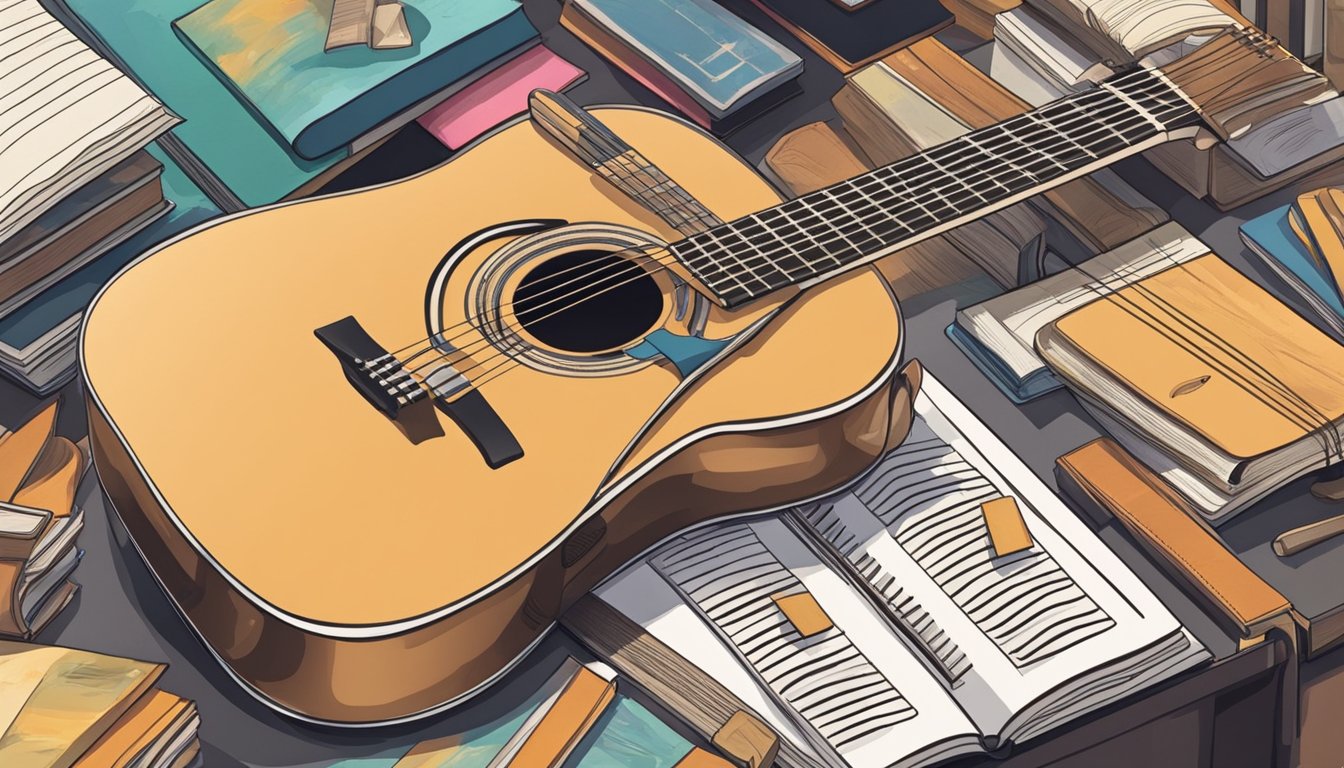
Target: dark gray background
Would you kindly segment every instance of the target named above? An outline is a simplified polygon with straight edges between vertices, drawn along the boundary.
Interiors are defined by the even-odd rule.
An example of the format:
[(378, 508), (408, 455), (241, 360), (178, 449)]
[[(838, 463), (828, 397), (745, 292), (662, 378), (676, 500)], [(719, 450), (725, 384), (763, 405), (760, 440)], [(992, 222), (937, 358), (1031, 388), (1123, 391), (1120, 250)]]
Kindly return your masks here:
[[(313, 727), (279, 716), (238, 689), (180, 619), (108, 513), (91, 473), (79, 496), (89, 518), (80, 543), (87, 552), (75, 578), (84, 587), (76, 601), (39, 640), (170, 663), (162, 687), (197, 700), (202, 716), (203, 755), (207, 766), (287, 766), (323, 764), (338, 759), (400, 755), (406, 745), (425, 738), (460, 732), (493, 720), (529, 694), (564, 653), (583, 653), (565, 636), (555, 633), (522, 667), (467, 708), (413, 725), (364, 732)], [(1100, 432), (1067, 392), (1056, 392), (1019, 409), (998, 392), (943, 335), (959, 301), (984, 298), (983, 286), (971, 286), (959, 296), (936, 292), (905, 303), (909, 356), (917, 357), (1051, 485), (1054, 458), (1095, 438)], [(778, 136), (801, 124), (835, 117), (828, 99), (842, 84), (841, 76), (745, 0), (724, 0), (724, 4), (805, 57), (804, 93), (731, 136), (728, 143), (755, 165)], [(1283, 203), (1285, 192), (1226, 217), (1180, 191), (1147, 163), (1137, 159), (1120, 163), (1120, 174), (1235, 265), (1279, 287), (1267, 271), (1249, 263), (1235, 229), (1244, 218)], [(596, 56), (557, 25), (559, 3), (555, 0), (525, 0), (526, 9), (548, 46), (589, 72), (589, 79), (569, 93), (581, 104), (636, 103), (664, 106), (655, 96)], [(393, 179), (434, 166), (450, 154), (414, 124), (326, 189), (330, 192)], [(1336, 514), (1338, 510), (1309, 498), (1301, 481), (1229, 526), (1228, 535), (1253, 550), (1286, 527)], [(1176, 590), (1115, 530), (1104, 530), (1102, 536), (1171, 603), (1175, 611), (1221, 656), (1233, 651), (1233, 643)], [(0, 381), (0, 426), (13, 427), (36, 407), (38, 401), (13, 385)], [(84, 434), (81, 393), (73, 384), (67, 388), (59, 432), (77, 438)], [(1312, 562), (1337, 575), (1343, 540), (1316, 548), (1303, 569), (1313, 571)], [(975, 43), (954, 30), (941, 36), (954, 47), (965, 48)], [(1344, 589), (1335, 579), (1321, 582), (1322, 599), (1330, 599)], [(248, 503), (246, 487), (240, 483), (237, 502)], [(1338, 663), (1327, 656), (1317, 667)]]

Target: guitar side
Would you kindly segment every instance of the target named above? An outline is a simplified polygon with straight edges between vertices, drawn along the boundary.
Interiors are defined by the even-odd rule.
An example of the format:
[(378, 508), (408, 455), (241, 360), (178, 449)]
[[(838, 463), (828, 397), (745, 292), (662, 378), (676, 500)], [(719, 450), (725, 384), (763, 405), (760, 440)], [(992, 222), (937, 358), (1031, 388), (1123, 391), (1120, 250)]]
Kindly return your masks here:
[[(901, 375), (900, 315), (889, 289), (874, 270), (864, 268), (769, 308), (710, 312), (705, 335), (726, 335), (763, 322), (756, 334), (686, 382), (665, 362), (618, 378), (639, 407), (603, 416), (600, 402), (575, 404), (592, 410), (587, 432), (579, 421), (550, 445), (528, 429), (528, 417), (553, 425), (547, 406), (544, 374), (524, 372), (483, 389), (528, 453), (506, 469), (516, 479), (502, 496), (515, 519), (497, 521), (500, 538), (521, 526), (563, 523), (531, 557), (499, 554), (500, 563), (475, 563), (499, 574), (484, 588), (436, 584), (434, 563), (422, 563), (427, 542), (445, 558), (486, 559), (495, 556), (463, 533), (462, 516), (481, 512), (451, 506), (452, 478), (489, 477), (474, 453), (445, 464), (406, 493), (422, 498), (429, 511), (409, 525), (400, 508), (336, 509), (345, 477), (329, 477), (332, 488), (303, 488), (311, 504), (260, 509), (268, 495), (250, 493), (246, 474), (226, 478), (235, 491), (196, 519), (174, 501), (212, 495), (171, 461), (156, 460), (141, 446), (172, 443), (171, 430), (200, 430), (190, 461), (207, 462), (212, 451), (254, 451), (275, 494), (284, 477), (309, 478), (333, 439), (361, 445), (362, 424), (369, 424), (368, 445), (387, 438), (387, 424), (364, 413), (324, 435), (269, 430), (264, 420), (225, 447), (209, 445), (211, 431), (225, 432), (227, 386), (195, 381), (199, 394), (144, 391), (158, 403), (132, 403), (135, 380), (113, 371), (126, 335), (109, 332), (133, 315), (115, 280), (90, 310), (81, 345), (93, 448), (100, 479), (142, 556), (178, 608), (229, 673), (260, 700), (298, 718), (347, 725), (385, 724), (438, 712), (479, 692), (523, 657), (570, 603), (634, 556), (681, 529), (724, 516), (784, 506), (835, 488), (864, 470), (907, 428), (918, 375)], [(424, 277), (447, 247), (498, 221), (556, 215), (571, 221), (606, 221), (673, 241), (677, 234), (567, 157), (524, 121), (503, 129), (442, 167), (383, 188), (241, 214), (209, 228), (216, 242), (243, 253), (267, 246), (255, 230), (231, 243), (239, 219), (291, 228), (328, 218), (330, 233), (310, 230), (334, 252), (332, 274), (306, 285), (298, 267), (279, 288), (341, 292), (345, 260), (423, 258), (403, 271)], [(753, 170), (708, 136), (673, 118), (637, 109), (611, 109), (599, 115), (718, 214), (727, 219), (776, 204), (780, 198)], [(412, 255), (414, 236), (378, 255), (340, 250), (349, 210), (396, 211), (412, 196), (442, 202), (444, 217), (419, 224), (443, 241), (437, 252)], [(285, 548), (305, 546), (303, 539), (270, 541), (268, 526), (282, 513), (287, 532), (321, 525), (323, 548), (286, 562)], [(327, 543), (360, 540), (342, 528), (362, 519), (402, 526), (362, 550)], [(422, 301), (423, 283), (401, 282), (399, 263), (389, 265), (386, 292)], [(189, 237), (143, 259), (216, 259), (191, 250)], [(533, 189), (509, 199), (495, 194), (511, 168)], [(307, 376), (333, 376), (334, 362), (296, 358)], [(140, 375), (148, 382), (173, 375), (174, 367), (148, 359)], [(350, 570), (368, 582), (364, 595), (338, 594)], [(148, 322), (187, 322), (153, 306), (137, 306)], [(150, 425), (153, 410), (192, 416), (174, 425)], [(349, 285), (384, 289), (376, 272), (349, 277)], [(369, 477), (381, 476), (380, 452), (359, 456)], [(264, 316), (276, 307), (239, 297), (239, 308)], [(202, 343), (223, 339), (227, 326), (207, 324)], [(547, 487), (539, 477), (573, 477), (572, 488)], [(530, 474), (529, 461), (555, 464), (549, 474)], [(340, 381), (339, 404), (358, 401)], [(354, 293), (378, 323), (373, 299)], [(529, 523), (535, 507), (548, 510), (546, 519)], [(450, 432), (457, 426), (440, 416), (438, 428)], [(373, 607), (378, 592), (397, 597)], [(283, 584), (282, 593), (258, 585)]]

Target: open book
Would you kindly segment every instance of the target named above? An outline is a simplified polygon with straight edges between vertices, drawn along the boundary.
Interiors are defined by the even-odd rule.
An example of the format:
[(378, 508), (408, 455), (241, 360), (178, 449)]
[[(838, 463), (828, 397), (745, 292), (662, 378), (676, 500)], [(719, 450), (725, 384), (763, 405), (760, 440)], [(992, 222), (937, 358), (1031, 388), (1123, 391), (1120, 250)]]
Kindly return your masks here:
[[(914, 766), (1021, 742), (1210, 658), (1151, 591), (1098, 540), (1004, 445), (931, 376), (926, 376), (910, 438), (848, 491), (785, 513), (705, 527), (672, 540), (599, 586), (596, 594), (737, 694), (768, 723), (823, 764), (840, 766)], [(999, 556), (980, 505), (1002, 497), (1015, 499), (1031, 541), (1025, 549)], [(799, 600), (812, 607), (796, 617), (789, 605)]]

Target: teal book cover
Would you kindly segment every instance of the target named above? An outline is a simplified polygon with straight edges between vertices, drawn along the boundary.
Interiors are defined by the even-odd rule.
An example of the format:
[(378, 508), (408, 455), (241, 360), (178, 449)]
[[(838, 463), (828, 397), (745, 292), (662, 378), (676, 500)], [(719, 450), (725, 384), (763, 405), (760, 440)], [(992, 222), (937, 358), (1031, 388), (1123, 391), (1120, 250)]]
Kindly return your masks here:
[(303, 158), (316, 158), (346, 145), (397, 114), (479, 70), (538, 37), (517, 0), (407, 0), (403, 9), (413, 42), (410, 47), (377, 50), (361, 45), (325, 50), (331, 0), (211, 0), (174, 23), (179, 34), (235, 93)]
[(1344, 304), (1331, 276), (1320, 268), (1311, 254), (1293, 232), (1289, 218), (1293, 207), (1287, 204), (1241, 224), (1240, 231), (1243, 241), (1306, 300), (1317, 312), (1320, 317), (1339, 332), (1344, 333)]
[(796, 54), (716, 3), (706, 0), (574, 0), (574, 5), (608, 31), (618, 36), (681, 86), (717, 119), (802, 72), (803, 62)]
[(57, 14), (88, 36), (95, 49), (117, 62), (185, 121), (171, 132), (211, 174), (247, 208), (280, 201), (349, 155), (345, 149), (315, 161), (299, 158), (287, 144), (270, 133), (173, 32), (172, 21), (197, 8), (202, 0), (58, 0)]
[(221, 213), (194, 182), (154, 143), (146, 148), (163, 166), (162, 181), (164, 196), (174, 207), (162, 217), (112, 250), (61, 280), (0, 320), (0, 342), (15, 349), (27, 347), (65, 320), (84, 311), (97, 293), (118, 271), (155, 245)]

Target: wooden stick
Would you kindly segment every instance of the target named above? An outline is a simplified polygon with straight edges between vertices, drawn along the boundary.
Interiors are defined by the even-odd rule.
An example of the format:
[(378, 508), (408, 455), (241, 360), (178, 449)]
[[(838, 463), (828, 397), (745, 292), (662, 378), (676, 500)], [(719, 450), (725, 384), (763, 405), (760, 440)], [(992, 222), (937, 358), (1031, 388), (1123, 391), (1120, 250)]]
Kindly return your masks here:
[(1293, 555), (1343, 533), (1344, 533), (1344, 515), (1341, 515), (1284, 532), (1274, 540), (1272, 547), (1276, 554), (1281, 557)]

